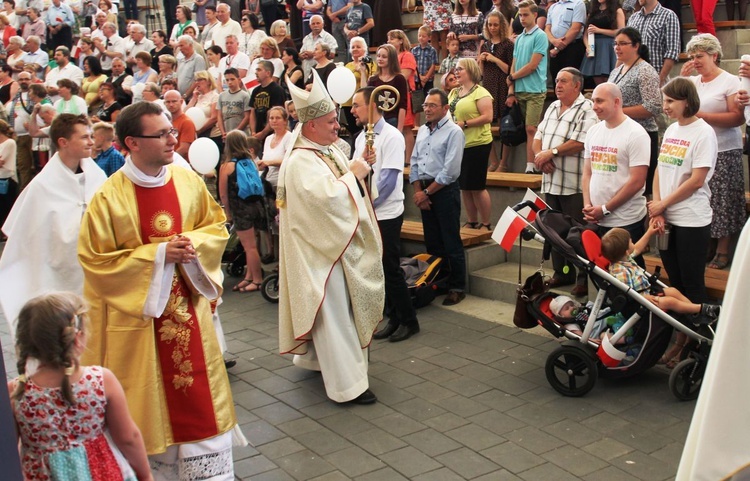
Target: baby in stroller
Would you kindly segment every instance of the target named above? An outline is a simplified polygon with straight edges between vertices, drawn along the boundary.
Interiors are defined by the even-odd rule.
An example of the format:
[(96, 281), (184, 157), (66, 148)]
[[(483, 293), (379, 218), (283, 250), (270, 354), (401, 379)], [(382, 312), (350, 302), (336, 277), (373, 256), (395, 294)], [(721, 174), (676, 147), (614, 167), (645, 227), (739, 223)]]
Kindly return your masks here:
[(649, 281), (649, 274), (635, 262), (634, 258), (644, 251), (650, 239), (657, 231), (655, 225), (650, 225), (648, 230), (637, 243), (633, 244), (630, 234), (627, 230), (620, 228), (614, 228), (605, 234), (601, 240), (601, 250), (604, 257), (610, 261), (609, 270), (610, 274), (642, 295), (662, 310), (683, 314), (690, 315), (689, 320), (696, 324), (702, 321), (712, 321), (718, 318), (720, 311), (720, 306), (706, 303), (698, 304), (692, 302), (675, 288), (667, 287), (656, 292), (650, 293), (652, 285)]
[[(594, 302), (590, 302), (585, 306), (567, 296), (561, 295), (554, 298), (550, 303), (550, 310), (555, 317), (555, 320), (562, 324), (566, 330), (578, 335), (582, 335), (582, 327), (587, 321)], [(619, 312), (608, 316), (609, 308), (604, 308), (600, 313), (601, 316), (595, 322), (591, 334), (591, 338), (596, 339), (600, 339), (607, 335), (611, 337), (611, 332), (616, 332), (626, 321), (625, 317)], [(626, 334), (617, 341), (617, 344), (622, 344), (629, 343), (632, 339), (633, 332), (631, 328)]]

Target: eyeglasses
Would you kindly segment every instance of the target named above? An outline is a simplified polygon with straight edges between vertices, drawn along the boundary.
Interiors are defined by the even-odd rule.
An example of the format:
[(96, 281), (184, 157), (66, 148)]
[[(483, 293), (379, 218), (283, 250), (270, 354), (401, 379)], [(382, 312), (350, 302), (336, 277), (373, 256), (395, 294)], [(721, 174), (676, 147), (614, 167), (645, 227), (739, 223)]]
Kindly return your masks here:
[(154, 135), (132, 135), (131, 137), (139, 138), (152, 139), (160, 139), (166, 141), (170, 135), (177, 138), (178, 130), (174, 128), (160, 134)]
[(615, 42), (613, 45), (614, 48), (619, 47), (621, 47), (634, 44), (632, 43), (634, 42)]
[(464, 71), (464, 69), (465, 68), (458, 66), (453, 69), (455, 73), (456, 72)]
[(441, 105), (434, 103), (423, 103), (422, 105), (423, 109), (431, 109), (440, 107)]

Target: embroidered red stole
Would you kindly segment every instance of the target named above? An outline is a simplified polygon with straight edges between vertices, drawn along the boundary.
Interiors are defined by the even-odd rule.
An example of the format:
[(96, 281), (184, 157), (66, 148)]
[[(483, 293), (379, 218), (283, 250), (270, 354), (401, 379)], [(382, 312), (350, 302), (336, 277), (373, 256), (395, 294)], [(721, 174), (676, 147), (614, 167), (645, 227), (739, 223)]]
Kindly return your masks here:
[[(175, 269), (169, 300), (162, 316), (154, 320), (154, 329), (165, 394), (174, 442), (190, 442), (208, 438), (218, 434), (199, 325), (190, 291), (179, 270)], [(154, 188), (135, 187), (142, 239), (143, 244), (163, 242), (182, 232), (182, 218), (174, 183), (171, 179), (165, 186)]]

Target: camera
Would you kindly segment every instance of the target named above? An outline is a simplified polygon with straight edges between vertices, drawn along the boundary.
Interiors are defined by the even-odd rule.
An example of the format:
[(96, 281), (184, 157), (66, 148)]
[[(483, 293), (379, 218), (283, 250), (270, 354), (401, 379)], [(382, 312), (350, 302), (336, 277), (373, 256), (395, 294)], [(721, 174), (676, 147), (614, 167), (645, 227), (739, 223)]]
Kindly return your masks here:
[(372, 60), (370, 56), (365, 56), (361, 58), (360, 61), (365, 64), (368, 64), (372, 62)]

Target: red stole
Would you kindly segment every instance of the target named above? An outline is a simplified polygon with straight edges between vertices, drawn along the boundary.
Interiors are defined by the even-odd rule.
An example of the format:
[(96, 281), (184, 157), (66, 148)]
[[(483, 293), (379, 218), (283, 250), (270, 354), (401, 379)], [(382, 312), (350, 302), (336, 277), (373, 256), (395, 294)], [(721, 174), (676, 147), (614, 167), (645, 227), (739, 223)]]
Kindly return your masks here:
[[(154, 329), (159, 360), (174, 442), (191, 442), (219, 435), (210, 389), (199, 324), (194, 307), (190, 289), (180, 274), (179, 269), (175, 269), (169, 300), (162, 316), (154, 320)], [(173, 179), (163, 186), (155, 188), (135, 186), (142, 240), (143, 244), (165, 242), (183, 231), (180, 207)]]

